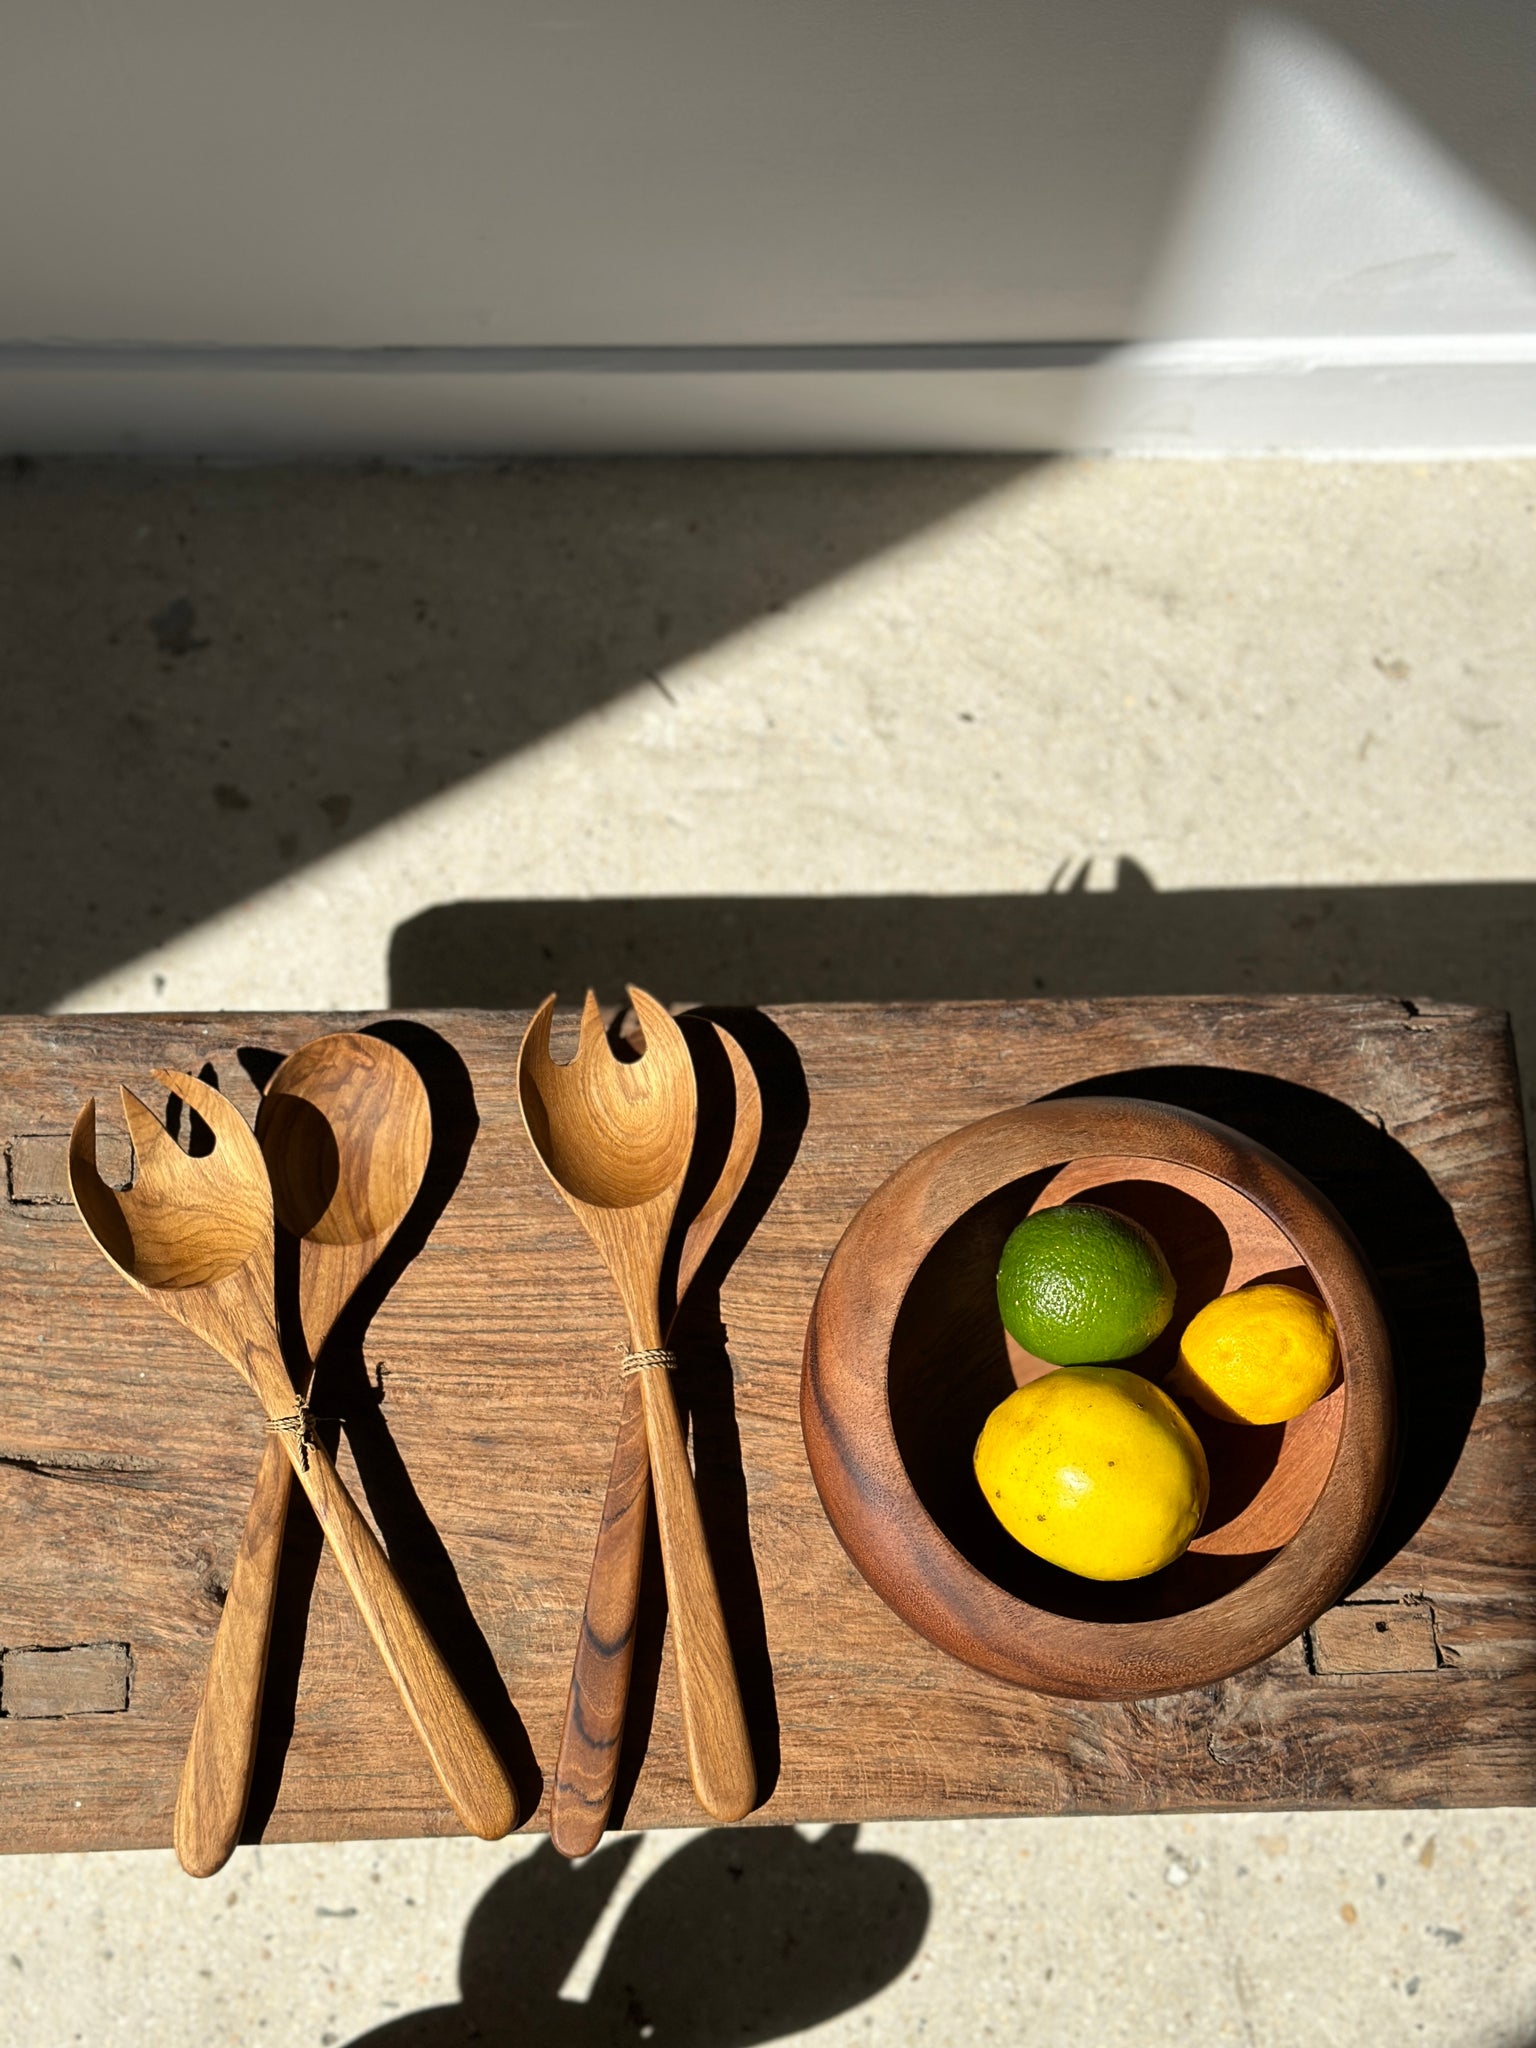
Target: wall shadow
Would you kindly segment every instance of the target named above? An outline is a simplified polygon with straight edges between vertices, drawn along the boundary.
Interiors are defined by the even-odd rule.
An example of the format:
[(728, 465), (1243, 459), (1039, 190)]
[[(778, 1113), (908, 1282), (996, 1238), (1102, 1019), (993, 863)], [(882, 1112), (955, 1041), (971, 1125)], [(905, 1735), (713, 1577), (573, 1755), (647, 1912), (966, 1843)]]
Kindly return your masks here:
[(1027, 464), (981, 457), (932, 459), (545, 461), (427, 475), (367, 468), (246, 471), (52, 465), (0, 471), (1, 696), (11, 759), (0, 883), (0, 1010), (36, 1011), (546, 735), (663, 670), (1001, 486)]
[(711, 1831), (680, 1848), (640, 1887), (624, 1911), (585, 2002), (558, 1995), (638, 1846), (638, 1838), (611, 1840), (592, 1857), (568, 1864), (546, 1843), (499, 1877), (474, 1908), (466, 1928), (460, 1962), (461, 2003), (405, 2015), (354, 2039), (352, 2048), (578, 2048), (628, 2048), (639, 2039), (661, 2048), (715, 2048), (768, 2042), (815, 2026), (861, 2004), (895, 1979), (920, 1948), (930, 1913), (928, 1890), (917, 1870), (890, 1854), (858, 1851), (856, 1827), (838, 1825), (812, 1843), (790, 1828)]
[(1121, 858), (1114, 890), (1088, 891), (1085, 872), (1060, 891), (1041, 895), (608, 899), (452, 903), (430, 908), (396, 928), (390, 947), (391, 1002), (403, 1007), (526, 1007), (554, 985), (593, 985), (606, 1000), (621, 1000), (626, 981), (666, 991), (671, 999), (735, 1004), (1143, 995), (1377, 992), (1488, 1004), (1510, 1011), (1524, 1060), (1528, 1120), (1536, 1103), (1536, 882), (1158, 892), (1134, 861)]

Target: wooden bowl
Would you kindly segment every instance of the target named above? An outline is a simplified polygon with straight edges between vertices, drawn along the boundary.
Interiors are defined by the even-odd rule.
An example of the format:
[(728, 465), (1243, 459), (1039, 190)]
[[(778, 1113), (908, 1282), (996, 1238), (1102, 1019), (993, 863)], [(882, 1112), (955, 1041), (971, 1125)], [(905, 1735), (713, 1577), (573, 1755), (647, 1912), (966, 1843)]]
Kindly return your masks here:
[[(1346, 1226), (1322, 1196), (1272, 1152), (1196, 1113), (1133, 1100), (1073, 1098), (1040, 1102), (969, 1125), (922, 1151), (886, 1182), (853, 1218), (826, 1271), (807, 1329), (801, 1415), (812, 1472), (830, 1521), (862, 1575), (903, 1620), (950, 1654), (1010, 1682), (1073, 1698), (1131, 1699), (1208, 1684), (1257, 1662), (1294, 1638), (1342, 1595), (1360, 1565), (1389, 1496), (1394, 1461), (1395, 1391), (1389, 1344), (1372, 1287)], [(972, 1450), (986, 1416), (1021, 1381), (1050, 1369), (1006, 1339), (996, 1308), (995, 1275), (1004, 1240), (1026, 1213), (1074, 1197), (1100, 1201), (1144, 1222), (1162, 1244), (1180, 1291), (1172, 1325), (1151, 1351), (1123, 1363), (1156, 1379), (1172, 1362), (1183, 1325), (1210, 1298), (1264, 1276), (1316, 1291), (1336, 1320), (1342, 1369), (1330, 1394), (1294, 1422), (1267, 1428), (1223, 1424), (1186, 1409), (1207, 1449), (1213, 1492), (1202, 1530), (1181, 1560), (1146, 1579), (1105, 1585), (1058, 1570), (1017, 1545), (994, 1519), (972, 1475)]]

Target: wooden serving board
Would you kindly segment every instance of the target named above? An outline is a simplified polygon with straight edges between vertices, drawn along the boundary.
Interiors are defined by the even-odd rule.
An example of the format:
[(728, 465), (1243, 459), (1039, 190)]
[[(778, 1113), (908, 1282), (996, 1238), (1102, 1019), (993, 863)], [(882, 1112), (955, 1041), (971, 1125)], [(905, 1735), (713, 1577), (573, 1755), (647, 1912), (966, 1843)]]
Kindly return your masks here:
[[(734, 1017), (764, 1085), (768, 1133), (755, 1199), (767, 1209), (713, 1297), (707, 1285), (680, 1334), (705, 1507), (746, 1692), (768, 1821), (1073, 1811), (1528, 1802), (1536, 1789), (1536, 1274), (1518, 1089), (1506, 1019), (1489, 1010), (1342, 998), (778, 1008)], [(1074, 1703), (1012, 1689), (957, 1664), (905, 1628), (854, 1572), (821, 1513), (800, 1441), (798, 1387), (805, 1324), (824, 1264), (856, 1207), (915, 1150), (970, 1119), (1071, 1086), (1183, 1103), (1251, 1132), (1314, 1180), (1347, 1216), (1377, 1272), (1397, 1351), (1405, 1463), (1367, 1578), (1343, 1604), (1266, 1665), (1200, 1692), (1127, 1705)], [(266, 1056), (367, 1017), (226, 1016), (0, 1019), (0, 1137), (7, 1150), (0, 1251), (0, 1848), (38, 1850), (168, 1844), (177, 1778), (261, 1444), (259, 1412), (231, 1370), (111, 1273), (67, 1205), (64, 1136), (84, 1095), (100, 1099), (103, 1171), (127, 1168), (114, 1084), (148, 1088), (151, 1065), (211, 1070), (248, 1115)], [(551, 1771), (618, 1403), (619, 1310), (594, 1252), (539, 1168), (517, 1116), (513, 1071), (525, 1014), (426, 1014), (399, 1028), (435, 1095), (439, 1220), (314, 1405), (347, 1421), (342, 1455), (416, 1600), (531, 1793)], [(249, 1836), (283, 1840), (438, 1834), (456, 1827), (302, 1503), (292, 1515)], [(643, 1617), (621, 1811), (629, 1827), (695, 1823), (658, 1601)]]

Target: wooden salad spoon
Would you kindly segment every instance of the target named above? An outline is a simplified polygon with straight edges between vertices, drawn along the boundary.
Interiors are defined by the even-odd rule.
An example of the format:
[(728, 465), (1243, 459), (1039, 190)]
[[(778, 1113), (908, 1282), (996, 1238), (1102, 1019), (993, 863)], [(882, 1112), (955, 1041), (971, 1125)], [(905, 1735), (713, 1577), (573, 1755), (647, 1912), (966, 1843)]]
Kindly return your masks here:
[[(635, 1373), (624, 1380), (620, 1421), (590, 1576), (552, 1789), (549, 1830), (554, 1848), (570, 1858), (592, 1853), (606, 1828), (612, 1804), (629, 1693), (651, 1487), (642, 1398)], [(673, 1326), (702, 1262), (750, 1176), (762, 1135), (762, 1100), (756, 1077), (744, 1051), (726, 1030), (712, 1026), (730, 1062), (736, 1100), (729, 1149), (713, 1189), (687, 1229), (679, 1257)]]
[(189, 1158), (148, 1108), (124, 1087), (121, 1099), (137, 1161), (133, 1186), (121, 1193), (106, 1186), (96, 1167), (95, 1100), (87, 1100), (75, 1122), (69, 1149), (70, 1190), (90, 1236), (123, 1278), (235, 1365), (255, 1391), (294, 1470), (445, 1791), (465, 1824), (482, 1837), (495, 1838), (510, 1830), (516, 1805), (503, 1765), (397, 1579), (381, 1545), (346, 1490), (323, 1443), (312, 1432), (285, 1362), (275, 1314), (273, 1190), (257, 1139), (233, 1105), (209, 1085), (173, 1071), (155, 1070), (155, 1079), (205, 1121), (215, 1141), (211, 1154)]
[(555, 996), (548, 997), (527, 1028), (518, 1059), (519, 1099), (527, 1131), (547, 1173), (600, 1252), (620, 1295), (628, 1323), (632, 1374), (638, 1379), (674, 1642), (684, 1734), (692, 1783), (703, 1808), (718, 1820), (733, 1821), (745, 1815), (755, 1798), (755, 1772), (741, 1698), (677, 1410), (665, 1368), (658, 1296), (667, 1243), (693, 1149), (697, 1115), (696, 1081), (684, 1035), (663, 1007), (638, 988), (628, 990), (646, 1045), (639, 1060), (621, 1064), (609, 1048), (594, 994), (587, 993), (577, 1053), (569, 1065), (555, 1065), (548, 1048)]
[[(318, 1365), (333, 1326), (384, 1250), (418, 1194), (431, 1148), (430, 1104), (417, 1070), (399, 1049), (370, 1034), (336, 1033), (311, 1041), (284, 1060), (267, 1081), (254, 1126), (270, 1178), (278, 1226), (298, 1242), (298, 1302), (307, 1356)], [(208, 1877), (222, 1867), (238, 1842), (250, 1794), (293, 1468), (277, 1435), (267, 1436), (181, 1777), (174, 1823), (176, 1853), (189, 1874)]]

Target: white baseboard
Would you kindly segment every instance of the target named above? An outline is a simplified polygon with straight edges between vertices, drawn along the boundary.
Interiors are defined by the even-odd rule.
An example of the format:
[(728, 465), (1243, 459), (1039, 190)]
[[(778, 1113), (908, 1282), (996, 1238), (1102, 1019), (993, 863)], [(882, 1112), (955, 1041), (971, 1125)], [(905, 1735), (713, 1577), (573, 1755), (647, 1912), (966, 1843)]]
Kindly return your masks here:
[(538, 454), (1076, 451), (1148, 456), (1286, 455), (1371, 458), (1536, 455), (1536, 333), (1208, 340), (1148, 344), (1066, 343), (774, 348), (238, 348), (0, 343), (0, 455), (433, 460)]

